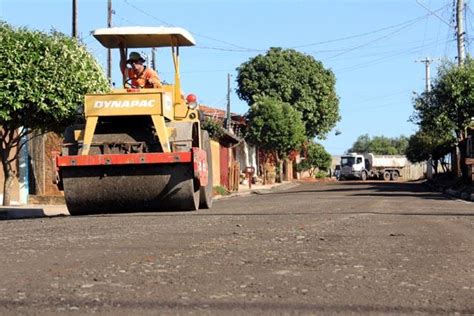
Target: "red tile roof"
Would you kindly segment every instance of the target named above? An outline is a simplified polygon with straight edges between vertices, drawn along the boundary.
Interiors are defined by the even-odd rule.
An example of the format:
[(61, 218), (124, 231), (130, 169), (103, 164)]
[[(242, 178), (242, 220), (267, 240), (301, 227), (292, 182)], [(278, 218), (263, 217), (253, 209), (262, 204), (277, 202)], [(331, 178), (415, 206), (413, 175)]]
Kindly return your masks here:
[(226, 117), (226, 112), (225, 110), (209, 107), (201, 104), (200, 106), (199, 104), (199, 109), (207, 116), (223, 119)]

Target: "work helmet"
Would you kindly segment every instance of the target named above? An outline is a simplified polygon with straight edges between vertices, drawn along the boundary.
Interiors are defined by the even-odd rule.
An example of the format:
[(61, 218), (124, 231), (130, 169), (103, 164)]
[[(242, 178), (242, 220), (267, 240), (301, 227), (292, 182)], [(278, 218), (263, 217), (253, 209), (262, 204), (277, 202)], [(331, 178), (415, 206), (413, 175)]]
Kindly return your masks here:
[(130, 52), (129, 56), (129, 60), (128, 58), (127, 63), (137, 62), (139, 61), (143, 63), (146, 60), (139, 54), (141, 53), (135, 52)]

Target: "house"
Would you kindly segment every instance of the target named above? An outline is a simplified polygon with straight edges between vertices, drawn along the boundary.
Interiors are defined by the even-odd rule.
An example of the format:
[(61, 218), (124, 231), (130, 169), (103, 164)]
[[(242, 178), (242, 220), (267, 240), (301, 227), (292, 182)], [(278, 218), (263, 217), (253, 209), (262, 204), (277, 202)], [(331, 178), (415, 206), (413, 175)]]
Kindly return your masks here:
[[(224, 134), (220, 137), (218, 141), (213, 141), (212, 147), (213, 149), (213, 173), (214, 185), (220, 185), (225, 187), (230, 190), (237, 190), (241, 175), (247, 167), (253, 167), (257, 171), (257, 166), (256, 155), (257, 151), (255, 147), (246, 143), (242, 136), (242, 131), (245, 126), (245, 121), (244, 116), (232, 113), (230, 126), (229, 130), (224, 129)], [(204, 105), (200, 105), (200, 109), (205, 118), (209, 118), (220, 123), (224, 126), (226, 122), (227, 115), (226, 111)], [(216, 162), (219, 161), (218, 168)], [(219, 156), (218, 160), (214, 157)], [(218, 170), (218, 175), (216, 170)]]
[[(231, 113), (230, 130), (226, 130), (223, 137), (219, 140), (220, 148), (220, 185), (230, 189), (236, 189), (236, 184), (231, 180), (240, 180), (236, 177), (243, 177), (246, 169), (251, 169), (255, 170), (255, 176), (263, 177), (263, 164), (266, 163), (272, 165), (274, 173), (275, 165), (274, 161), (269, 161), (265, 162), (263, 157), (271, 159), (255, 146), (248, 143), (243, 139), (243, 133), (247, 123), (245, 117), (242, 115)], [(293, 154), (283, 162), (282, 181), (290, 181), (298, 177), (298, 173), (294, 170), (296, 165), (297, 155)], [(205, 117), (212, 119), (219, 122), (224, 126), (226, 122), (227, 114), (225, 110), (210, 107), (206, 105), (200, 105), (200, 109)], [(225, 172), (226, 168), (233, 171), (227, 173), (230, 175), (234, 173), (234, 179), (226, 178)], [(236, 173), (235, 169), (239, 170)]]

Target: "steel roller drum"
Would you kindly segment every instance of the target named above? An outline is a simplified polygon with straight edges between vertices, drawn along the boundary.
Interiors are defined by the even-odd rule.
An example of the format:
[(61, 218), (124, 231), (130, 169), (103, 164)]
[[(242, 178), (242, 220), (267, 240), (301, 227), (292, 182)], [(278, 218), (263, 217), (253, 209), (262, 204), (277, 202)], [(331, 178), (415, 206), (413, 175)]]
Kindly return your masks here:
[(135, 212), (173, 210), (197, 210), (199, 205), (199, 187), (193, 177), (192, 164), (144, 164), (142, 165), (130, 165), (71, 167), (62, 169), (62, 174), (66, 204), (71, 215), (107, 213), (124, 212)]

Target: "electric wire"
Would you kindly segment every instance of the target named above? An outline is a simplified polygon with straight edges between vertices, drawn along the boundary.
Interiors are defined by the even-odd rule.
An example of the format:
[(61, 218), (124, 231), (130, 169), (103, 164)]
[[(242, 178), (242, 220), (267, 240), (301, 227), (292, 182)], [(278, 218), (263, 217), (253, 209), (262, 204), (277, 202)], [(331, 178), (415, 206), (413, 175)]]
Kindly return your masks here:
[[(404, 26), (424, 19), (430, 17), (432, 13), (427, 14), (423, 15), (416, 18), (392, 25), (378, 29), (358, 34), (348, 36), (329, 40), (305, 44), (294, 46), (288, 47), (293, 49), (319, 45), (326, 44), (353, 39), (361, 37), (364, 37), (382, 32), (388, 30)], [(444, 9), (446, 5), (436, 10), (433, 12), (438, 12)]]
[(359, 49), (377, 42), (383, 40), (390, 38), (396, 35), (405, 29), (412, 26), (418, 22), (412, 22), (411, 24), (407, 25), (404, 26), (390, 33), (359, 45), (353, 47), (343, 52), (333, 55), (326, 59), (326, 61), (328, 60), (332, 60), (336, 58), (358, 49)]
[[(350, 66), (345, 68), (339, 69), (338, 72), (342, 72), (350, 70), (354, 70), (364, 68), (366, 68), (361, 66), (365, 66), (376, 65), (386, 60), (391, 59), (398, 56), (405, 55), (411, 55), (417, 53), (421, 53), (422, 46), (421, 45), (416, 47), (412, 47), (408, 49), (403, 49), (383, 57), (381, 57), (377, 59), (371, 59), (370, 61), (355, 65)], [(455, 40), (449, 40), (449, 42), (453, 42)], [(424, 45), (426, 46), (424, 47), (430, 47), (428, 46)]]
[[(129, 2), (129, 0), (123, 0), (124, 4), (125, 3), (139, 12), (157, 21), (166, 25), (167, 26), (176, 26), (162, 19), (160, 19), (146, 11), (135, 5)], [(251, 50), (250, 49), (231, 43), (230, 42), (218, 39), (202, 34), (196, 32), (192, 32), (194, 35), (214, 41), (222, 43), (231, 46), (241, 49), (247, 50)]]
[[(428, 14), (400, 23), (371, 31), (344, 37), (323, 41), (287, 47), (293, 49), (321, 45), (363, 37), (375, 34), (392, 29), (405, 26), (426, 18), (431, 16), (444, 9), (447, 5), (435, 10), (431, 10)], [(218, 39), (196, 32), (192, 32), (194, 35), (231, 46), (235, 48), (233, 48), (206, 46), (200, 46), (202, 45), (195, 46), (195, 48), (202, 49), (222, 51), (243, 53), (242, 52), (248, 53), (251, 52), (265, 52), (267, 49), (259, 49), (246, 47)], [(139, 12), (155, 20), (168, 26), (172, 26), (174, 25), (162, 19), (160, 19), (148, 12), (133, 4), (128, 0), (123, 0), (124, 3)], [(349, 49), (351, 50), (357, 49), (357, 46), (356, 48)]]
[(450, 23), (446, 22), (443, 18), (438, 15), (436, 11), (433, 11), (428, 7), (423, 4), (418, 0), (416, 0), (416, 3), (423, 7), (425, 9), (432, 14), (432, 15), (436, 17), (441, 21), (447, 25), (451, 28), (453, 26)]

